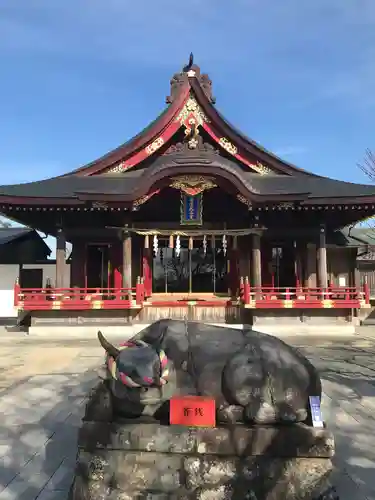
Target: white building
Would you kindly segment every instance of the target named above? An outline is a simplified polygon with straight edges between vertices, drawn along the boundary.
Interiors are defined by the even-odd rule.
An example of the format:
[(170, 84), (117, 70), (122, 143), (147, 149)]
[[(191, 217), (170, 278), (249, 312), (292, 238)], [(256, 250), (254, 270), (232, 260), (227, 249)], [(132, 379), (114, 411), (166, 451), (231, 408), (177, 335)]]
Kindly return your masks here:
[[(5, 325), (15, 324), (17, 322), (18, 312), (14, 306), (14, 285), (17, 279), (23, 288), (44, 288), (49, 280), (53, 286), (55, 279), (56, 269), (55, 260), (49, 259), (51, 250), (42, 237), (34, 230), (22, 227), (12, 227), (10, 228), (0, 228), (0, 324)], [(70, 287), (70, 266), (68, 261), (65, 270), (65, 280), (64, 287)]]

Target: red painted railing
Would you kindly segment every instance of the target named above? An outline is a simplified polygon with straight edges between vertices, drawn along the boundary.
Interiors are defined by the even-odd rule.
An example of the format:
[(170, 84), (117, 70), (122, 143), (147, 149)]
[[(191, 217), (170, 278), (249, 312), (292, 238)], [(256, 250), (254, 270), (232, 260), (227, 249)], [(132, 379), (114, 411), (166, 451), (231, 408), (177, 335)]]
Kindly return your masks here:
[[(367, 283), (360, 288), (348, 287), (307, 288), (299, 286), (286, 288), (270, 287), (251, 287), (247, 278), (240, 278), (240, 296), (236, 299), (228, 301), (187, 299), (184, 301), (189, 305), (212, 307), (228, 303), (241, 305), (247, 308), (262, 308), (266, 309), (289, 308), (298, 308), (302, 309), (315, 308), (357, 308), (370, 306), (370, 293)], [(59, 309), (72, 310), (101, 309), (129, 309), (142, 307), (145, 302), (145, 286), (142, 279), (138, 278), (136, 286), (132, 288), (114, 288), (98, 289), (76, 288), (53, 288), (33, 289), (21, 288), (17, 282), (14, 289), (14, 306), (22, 310), (55, 310)], [(152, 297), (147, 301), (149, 306), (160, 307), (182, 306), (182, 301), (172, 297), (167, 301), (163, 300), (153, 301)]]
[(128, 309), (141, 307), (145, 299), (144, 285), (142, 280), (138, 278), (136, 287), (130, 288), (107, 288), (103, 289), (77, 288), (44, 288), (40, 289), (32, 288), (21, 288), (18, 283), (15, 284), (14, 293), (14, 303), (15, 307), (25, 310), (38, 310), (59, 309), (74, 310), (97, 309)]
[(257, 308), (351, 308), (368, 307), (370, 304), (370, 296), (369, 287), (365, 283), (362, 288), (350, 287), (344, 287), (330, 286), (326, 288), (308, 288), (300, 286), (283, 288), (279, 287), (251, 287), (248, 278), (241, 278), (240, 283), (240, 300), (246, 307)]

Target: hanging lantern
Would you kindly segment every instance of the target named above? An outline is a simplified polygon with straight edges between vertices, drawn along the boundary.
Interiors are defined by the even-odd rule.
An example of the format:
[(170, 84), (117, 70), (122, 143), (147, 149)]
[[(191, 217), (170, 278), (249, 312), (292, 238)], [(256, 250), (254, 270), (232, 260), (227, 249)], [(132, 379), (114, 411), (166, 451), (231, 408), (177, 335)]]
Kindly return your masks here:
[(158, 240), (157, 235), (154, 235), (153, 240), (153, 249), (155, 257), (157, 256), (158, 252)]
[(226, 255), (227, 251), (227, 241), (225, 233), (222, 238), (222, 247), (224, 256)]
[(211, 240), (211, 245), (212, 249), (215, 249), (216, 248), (216, 244), (215, 237), (216, 236), (212, 235)]
[(204, 235), (203, 240), (203, 252), (206, 257), (207, 249), (207, 239), (206, 235)]
[(190, 235), (189, 240), (189, 250), (193, 250), (193, 239)]
[(237, 250), (238, 246), (237, 235), (234, 235), (233, 238), (233, 249), (236, 250)]
[(181, 248), (180, 237), (181, 236), (177, 235), (176, 240), (175, 251), (176, 257), (179, 257), (180, 255)]
[(144, 247), (145, 249), (149, 249), (149, 235), (145, 235), (144, 243)]
[(173, 235), (170, 235), (169, 240), (169, 248), (172, 249), (174, 248), (174, 239)]

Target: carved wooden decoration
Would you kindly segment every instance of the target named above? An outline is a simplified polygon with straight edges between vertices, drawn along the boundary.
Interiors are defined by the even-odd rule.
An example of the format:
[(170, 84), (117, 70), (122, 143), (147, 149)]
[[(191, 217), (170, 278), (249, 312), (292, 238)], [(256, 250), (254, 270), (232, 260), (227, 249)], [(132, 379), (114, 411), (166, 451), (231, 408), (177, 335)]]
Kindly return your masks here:
[(126, 171), (129, 167), (126, 163), (122, 161), (108, 170), (107, 173), (120, 173)]
[(188, 125), (187, 121), (189, 118), (193, 118), (198, 126), (202, 126), (204, 122), (208, 122), (209, 121), (194, 97), (190, 96), (187, 100), (182, 109), (178, 115), (176, 119), (182, 125)]
[(194, 97), (189, 97), (180, 112), (177, 116), (176, 121), (180, 123), (181, 126), (185, 127), (185, 136), (186, 136), (189, 149), (196, 149), (198, 145), (198, 141), (199, 131), (198, 127), (202, 126), (204, 122), (208, 122), (208, 118), (204, 114)]
[(252, 203), (246, 198), (242, 195), (241, 194), (237, 194), (236, 199), (237, 197), (237, 200), (244, 204), (250, 209), (252, 208)]
[(255, 163), (257, 164), (252, 164), (250, 165), (252, 169), (253, 169), (261, 175), (265, 175), (272, 174), (273, 172), (271, 169), (260, 162)]
[(196, 136), (197, 144), (193, 150), (189, 145), (187, 141), (181, 142), (175, 144), (171, 144), (168, 149), (164, 153), (164, 155), (178, 154), (182, 154), (186, 155), (190, 153), (198, 151), (204, 153), (209, 153), (212, 155), (218, 155), (220, 154), (219, 150), (209, 143), (203, 140), (202, 136), (198, 135)]
[(173, 178), (170, 187), (177, 189), (179, 189), (184, 193), (189, 196), (195, 196), (202, 193), (206, 190), (211, 189), (217, 187), (215, 183), (213, 178), (201, 176), (192, 176), (186, 175)]
[(154, 153), (156, 151), (161, 147), (162, 147), (164, 143), (164, 139), (161, 137), (159, 137), (153, 142), (145, 148), (147, 154), (150, 155)]
[(175, 74), (172, 78), (170, 82), (171, 87), (169, 96), (167, 96), (166, 101), (169, 104), (175, 100), (183, 86), (186, 85), (190, 78), (196, 78), (207, 97), (209, 101), (213, 104), (215, 104), (216, 100), (212, 92), (212, 81), (206, 73), (201, 74), (200, 69), (196, 64), (192, 64), (184, 67), (181, 72)]
[(160, 189), (159, 189), (141, 197), (133, 202), (133, 208), (137, 208), (147, 202), (152, 197), (160, 192)]
[(237, 149), (227, 138), (223, 137), (221, 139), (220, 137), (219, 143), (226, 151), (233, 155), (236, 155), (238, 151)]

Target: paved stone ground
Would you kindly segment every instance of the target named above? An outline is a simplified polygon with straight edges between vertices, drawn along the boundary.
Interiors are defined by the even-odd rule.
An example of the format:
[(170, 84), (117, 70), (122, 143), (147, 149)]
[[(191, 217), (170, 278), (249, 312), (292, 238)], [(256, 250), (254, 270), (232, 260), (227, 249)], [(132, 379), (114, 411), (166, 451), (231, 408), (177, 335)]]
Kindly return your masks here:
[[(102, 359), (103, 353), (95, 340), (82, 341), (75, 339), (52, 342), (43, 339), (21, 338), (16, 334), (15, 342), (0, 336), (0, 450), (0, 500), (66, 500), (71, 481), (76, 449), (76, 436), (84, 404), (84, 397), (96, 381), (96, 369)], [(323, 408), (326, 419), (335, 433), (337, 449), (336, 462), (336, 483), (339, 487), (341, 500), (375, 500), (375, 347), (375, 338), (345, 337), (335, 337), (314, 338), (296, 337), (287, 340), (302, 349), (321, 371), (324, 382), (324, 393)]]

